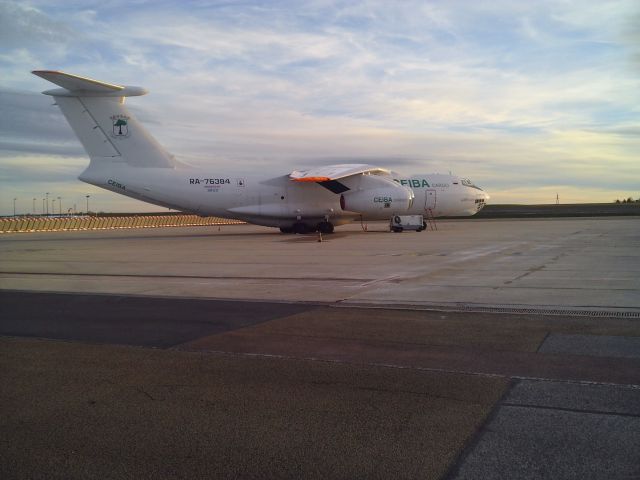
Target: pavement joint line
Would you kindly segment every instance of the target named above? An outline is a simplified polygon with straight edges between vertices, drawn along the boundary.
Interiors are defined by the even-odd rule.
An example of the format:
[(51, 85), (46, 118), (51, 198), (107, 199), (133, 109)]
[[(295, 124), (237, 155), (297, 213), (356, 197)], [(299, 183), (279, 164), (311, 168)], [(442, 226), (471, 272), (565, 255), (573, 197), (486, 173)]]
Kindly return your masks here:
[(194, 349), (190, 349), (186, 346), (191, 342), (187, 342), (170, 347), (166, 350), (173, 350), (182, 352), (202, 354), (210, 354), (253, 357), (261, 357), (288, 360), (298, 360), (327, 363), (365, 366), (389, 368), (403, 370), (412, 370), (448, 374), (454, 374), (492, 378), (502, 378), (514, 380), (560, 383), (580, 385), (616, 387), (621, 387), (636, 390), (640, 390), (640, 384), (631, 384), (582, 380), (524, 376), (520, 375), (512, 375), (439, 368), (402, 365), (374, 362), (360, 363), (336, 359), (332, 359), (315, 357), (304, 357), (276, 354), (248, 352), (236, 352), (220, 350)]
[(422, 302), (410, 303), (388, 303), (384, 304), (377, 301), (370, 302), (350, 299), (349, 297), (341, 299), (324, 301), (320, 300), (300, 300), (218, 297), (164, 295), (155, 293), (151, 294), (107, 292), (77, 292), (54, 290), (35, 290), (0, 288), (0, 292), (14, 292), (36, 294), (43, 294), (112, 296), (169, 299), (203, 300), (216, 301), (286, 304), (296, 304), (322, 306), (338, 308), (369, 309), (422, 311), (432, 311), (458, 313), (488, 313), (522, 315), (539, 315), (574, 316), (630, 318), (640, 318), (640, 307), (608, 307), (584, 305), (577, 306), (510, 304), (479, 304), (460, 302), (455, 302), (451, 304), (435, 304)]
[(0, 338), (6, 338), (20, 340), (26, 339), (61, 343), (82, 344), (100, 346), (111, 346), (125, 348), (144, 349), (166, 351), (177, 351), (189, 354), (207, 354), (218, 355), (273, 358), (287, 360), (298, 360), (327, 363), (378, 367), (407, 370), (413, 370), (447, 374), (454, 374), (492, 378), (506, 378), (515, 380), (594, 386), (614, 387), (635, 390), (640, 390), (640, 384), (618, 383), (544, 377), (536, 377), (517, 375), (511, 375), (483, 372), (478, 372), (430, 367), (410, 366), (376, 362), (366, 363), (359, 363), (335, 359), (312, 357), (301, 357), (277, 354), (245, 352), (236, 352), (220, 350), (194, 349), (187, 348), (189, 342), (172, 345), (168, 347), (152, 347), (141, 345), (119, 344), (84, 341), (36, 336), (0, 335)]
[[(333, 340), (351, 342), (366, 342), (379, 345), (405, 345), (415, 347), (432, 348), (440, 349), (444, 348), (459, 349), (461, 347), (445, 343), (423, 343), (399, 340), (379, 339), (362, 339), (355, 337), (347, 337), (327, 335), (308, 335), (297, 333), (276, 332), (274, 333), (261, 333), (266, 337), (282, 337), (293, 338), (314, 339)], [(478, 352), (512, 352), (514, 351), (503, 348), (489, 348), (478, 346), (465, 348), (468, 350)]]
[[(353, 278), (325, 278), (319, 277), (315, 278), (295, 277), (260, 277), (238, 276), (224, 276), (220, 277), (189, 275), (149, 274), (142, 275), (138, 274), (120, 274), (86, 273), (39, 272), (12, 272), (0, 271), (0, 275), (46, 276), (55, 277), (63, 277), (80, 276), (114, 278), (153, 278), (169, 280), (176, 279), (240, 280), (271, 280), (280, 281), (284, 280), (314, 282), (350, 282), (354, 283), (363, 282), (356, 286), (365, 287), (402, 278), (402, 282), (408, 279), (399, 276), (374, 280)], [(581, 287), (563, 287), (555, 286), (552, 290), (589, 291), (593, 290), (598, 291), (637, 292), (637, 288), (620, 288), (614, 287), (600, 288), (595, 286)], [(510, 286), (502, 285), (494, 286), (483, 284), (481, 285), (464, 285), (465, 288), (500, 290), (500, 289), (549, 290), (549, 287), (537, 286)], [(437, 284), (426, 284), (427, 288), (459, 288), (459, 285)], [(592, 308), (599, 308), (597, 307), (586, 306)]]
[(542, 377), (535, 377), (514, 375), (509, 377), (514, 379), (526, 381), (551, 382), (554, 383), (562, 383), (578, 385), (593, 386), (620, 387), (631, 389), (633, 390), (640, 389), (640, 384), (634, 384), (630, 383), (626, 384), (622, 383), (606, 382), (602, 382), (586, 380), (563, 379)]
[(127, 349), (148, 350), (159, 351), (168, 350), (172, 350), (174, 346), (168, 347), (161, 347), (140, 345), (121, 343), (109, 343), (87, 340), (79, 340), (64, 338), (58, 338), (46, 337), (35, 335), (18, 335), (0, 334), (0, 340), (6, 339), (21, 340), (31, 340), (47, 342), (51, 342), (65, 344), (81, 344), (86, 346), (99, 347), (114, 347)]
[[(266, 337), (281, 337), (311, 339), (335, 340), (339, 341), (356, 342), (365, 341), (372, 344), (383, 345), (405, 345), (415, 347), (442, 349), (458, 349), (462, 348), (472, 352), (515, 352), (506, 348), (491, 348), (479, 346), (461, 347), (445, 343), (424, 343), (396, 340), (364, 339), (360, 339), (356, 337), (346, 337), (326, 335), (308, 335), (297, 333), (276, 332), (274, 333), (262, 333)], [(551, 334), (551, 332), (547, 332), (543, 340), (537, 348), (535, 352), (519, 352), (522, 353), (538, 353), (542, 355), (548, 354), (555, 355), (563, 355), (563, 352), (539, 352), (546, 340)], [(593, 357), (601, 357), (595, 355), (581, 354), (582, 356)], [(634, 357), (610, 357), (613, 358), (636, 358)], [(594, 337), (602, 337), (602, 335), (590, 335)], [(566, 354), (570, 356), (575, 354)]]
[(511, 380), (498, 400), (494, 404), (489, 412), (477, 428), (468, 436), (458, 454), (452, 461), (446, 471), (441, 478), (443, 480), (453, 480), (459, 472), (462, 466), (470, 455), (480, 442), (485, 431), (485, 427), (491, 423), (498, 414), (502, 402), (511, 392), (519, 382), (516, 380)]
[(267, 277), (245, 276), (216, 276), (194, 275), (149, 274), (123, 274), (95, 273), (86, 273), (80, 272), (76, 273), (58, 272), (31, 272), (9, 271), (0, 271), (0, 275), (32, 275), (55, 276), (60, 276), (64, 277), (69, 276), (109, 277), (142, 278), (152, 278), (175, 279), (173, 278), (188, 279), (235, 280), (282, 280), (305, 281), (319, 281), (334, 282), (338, 281), (349, 282), (368, 282), (362, 285), (388, 280), (389, 279), (378, 279), (374, 280), (361, 278), (333, 278), (321, 277), (317, 278), (309, 277)]
[(151, 298), (177, 300), (191, 300), (221, 302), (250, 303), (265, 303), (278, 304), (301, 305), (323, 307), (330, 306), (335, 302), (331, 301), (310, 300), (308, 301), (302, 300), (296, 301), (276, 299), (244, 298), (212, 297), (185, 296), (165, 295), (154, 293), (147, 294), (143, 293), (128, 293), (106, 292), (80, 292), (49, 290), (34, 290), (12, 289), (4, 289), (0, 288), (0, 293), (5, 293), (48, 294), (82, 296), (103, 296), (116, 297)]
[(544, 269), (545, 269), (546, 265), (542, 265), (540, 266), (531, 268), (522, 274), (510, 280), (504, 282), (504, 285), (509, 285), (515, 282), (532, 274), (540, 271)]
[(471, 372), (443, 369), (423, 367), (408, 366), (373, 362), (371, 363), (360, 363), (341, 360), (313, 357), (300, 357), (287, 355), (249, 352), (233, 352), (221, 350), (192, 349), (182, 348), (186, 344), (181, 344), (169, 348), (169, 350), (173, 350), (190, 353), (207, 354), (254, 357), (260, 358), (261, 357), (288, 360), (298, 360), (325, 363), (372, 367), (377, 367), (407, 370), (415, 370), (442, 373), (458, 374), (472, 376), (479, 376), (491, 378), (510, 378), (506, 375), (477, 372)]
[[(465, 288), (472, 288), (498, 290), (502, 289), (507, 290), (515, 290), (524, 289), (528, 290), (532, 289), (539, 290), (563, 290), (578, 291), (591, 290), (622, 291), (637, 292), (636, 288), (609, 287), (603, 288), (596, 286), (574, 287), (568, 287), (554, 286), (553, 288), (542, 286), (532, 286), (504, 285), (506, 284), (496, 285), (481, 284), (477, 285), (464, 285)], [(424, 284), (424, 286), (431, 288), (458, 288), (461, 286), (456, 284), (441, 284), (434, 283), (430, 284)], [(403, 281), (412, 280), (409, 278), (403, 278)]]
[(371, 280), (361, 284), (362, 287), (370, 286), (379, 283), (381, 283), (395, 280), (399, 278), (403, 278), (399, 275), (392, 275), (392, 276), (376, 279)]
[(640, 414), (635, 414), (614, 412), (599, 410), (589, 410), (572, 408), (527, 404), (520, 404), (508, 402), (503, 402), (499, 406), (518, 408), (524, 408), (537, 409), (561, 411), (573, 413), (616, 416), (625, 417), (640, 418)]
[(433, 311), (452, 312), (489, 313), (523, 315), (585, 316), (592, 317), (640, 318), (640, 307), (608, 307), (584, 305), (576, 306), (546, 305), (531, 305), (477, 304), (460, 302), (452, 304), (410, 303), (381, 303), (377, 301), (369, 302), (357, 300), (344, 299), (335, 302), (332, 306), (340, 308), (383, 309), (394, 310)]
[(548, 338), (551, 335), (551, 331), (547, 331), (544, 337), (536, 349), (536, 353), (540, 353), (540, 350)]

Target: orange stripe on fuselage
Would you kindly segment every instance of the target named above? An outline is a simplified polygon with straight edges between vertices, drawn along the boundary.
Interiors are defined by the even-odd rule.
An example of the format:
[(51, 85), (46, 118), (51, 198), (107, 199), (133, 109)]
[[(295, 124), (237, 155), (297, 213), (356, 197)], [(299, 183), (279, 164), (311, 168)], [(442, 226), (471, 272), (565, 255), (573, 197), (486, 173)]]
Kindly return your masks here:
[(315, 176), (317, 177), (309, 177), (295, 178), (291, 179), (294, 181), (301, 182), (322, 182), (331, 180), (331, 178), (329, 177), (319, 177)]

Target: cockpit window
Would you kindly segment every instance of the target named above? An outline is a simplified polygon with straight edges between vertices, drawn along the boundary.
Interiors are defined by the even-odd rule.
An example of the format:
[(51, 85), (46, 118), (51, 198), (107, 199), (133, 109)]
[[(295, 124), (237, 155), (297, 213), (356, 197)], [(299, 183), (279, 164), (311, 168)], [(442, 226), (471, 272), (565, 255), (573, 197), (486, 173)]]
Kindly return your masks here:
[(461, 179), (461, 184), (468, 187), (474, 188), (479, 190), (483, 190), (482, 189), (474, 184), (471, 180), (467, 179)]

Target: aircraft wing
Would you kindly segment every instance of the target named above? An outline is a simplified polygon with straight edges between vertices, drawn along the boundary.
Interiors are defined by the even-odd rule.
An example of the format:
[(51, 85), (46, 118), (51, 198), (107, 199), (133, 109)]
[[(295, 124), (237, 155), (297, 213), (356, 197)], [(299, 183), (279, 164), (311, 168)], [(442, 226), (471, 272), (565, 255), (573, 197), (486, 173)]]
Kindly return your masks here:
[(355, 175), (367, 173), (374, 174), (390, 174), (391, 172), (386, 169), (365, 164), (338, 164), (298, 171), (294, 171), (289, 174), (289, 178), (293, 181), (300, 182), (328, 182)]

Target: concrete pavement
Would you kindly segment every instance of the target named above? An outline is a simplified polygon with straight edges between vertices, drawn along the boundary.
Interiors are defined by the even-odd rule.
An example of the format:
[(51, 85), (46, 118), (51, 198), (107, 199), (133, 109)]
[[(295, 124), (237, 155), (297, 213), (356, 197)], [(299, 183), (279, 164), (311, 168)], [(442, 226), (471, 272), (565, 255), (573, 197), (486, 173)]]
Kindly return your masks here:
[(633, 478), (640, 475), (638, 449), (640, 390), (640, 224), (638, 219), (582, 219), (441, 221), (437, 232), (390, 234), (381, 225), (351, 226), (319, 243), (315, 236), (285, 236), (260, 227), (242, 226), (215, 228), (4, 235), (0, 237), (0, 429), (0, 477), (5, 478), (543, 478)]

